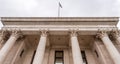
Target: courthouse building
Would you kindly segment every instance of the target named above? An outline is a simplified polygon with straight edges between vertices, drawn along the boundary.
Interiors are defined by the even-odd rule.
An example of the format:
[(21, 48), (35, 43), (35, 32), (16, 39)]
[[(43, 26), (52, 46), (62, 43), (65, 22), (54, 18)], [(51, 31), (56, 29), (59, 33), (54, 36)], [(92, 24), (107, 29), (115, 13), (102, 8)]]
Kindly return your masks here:
[(1, 30), (0, 31), (0, 64), (120, 64), (120, 33), (116, 26), (119, 20), (119, 18), (117, 17), (1, 17), (1, 21), (3, 24), (3, 26)]

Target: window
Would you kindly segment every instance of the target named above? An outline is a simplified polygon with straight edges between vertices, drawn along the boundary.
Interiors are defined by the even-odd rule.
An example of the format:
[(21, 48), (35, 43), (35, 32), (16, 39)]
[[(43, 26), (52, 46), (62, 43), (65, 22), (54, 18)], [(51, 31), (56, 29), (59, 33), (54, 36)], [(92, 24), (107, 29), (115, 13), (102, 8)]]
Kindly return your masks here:
[(20, 56), (21, 58), (24, 52), (24, 49), (23, 49), (20, 54)]
[(85, 51), (81, 51), (83, 62), (83, 64), (88, 64), (87, 61)]
[(64, 58), (63, 54), (63, 51), (55, 51), (55, 64), (64, 64), (63, 56)]

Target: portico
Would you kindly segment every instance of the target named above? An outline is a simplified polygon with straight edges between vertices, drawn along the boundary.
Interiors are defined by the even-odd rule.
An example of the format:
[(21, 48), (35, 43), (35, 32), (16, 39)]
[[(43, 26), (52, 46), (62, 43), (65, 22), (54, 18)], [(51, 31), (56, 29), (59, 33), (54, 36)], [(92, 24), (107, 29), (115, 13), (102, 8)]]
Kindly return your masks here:
[[(1, 20), (4, 26), (2, 29), (6, 29), (6, 31), (1, 31), (0, 41), (3, 40), (3, 33), (5, 32), (9, 33), (10, 36), (6, 35), (5, 36), (9, 37), (8, 39), (4, 41), (4, 44), (0, 50), (0, 63), (5, 64), (120, 64), (119, 59), (120, 61), (120, 52), (118, 51), (120, 48), (116, 47), (117, 46), (115, 40), (112, 40), (111, 36), (108, 36), (114, 31), (111, 31), (117, 28), (116, 25), (118, 21), (118, 18), (116, 17), (92, 17), (94, 18), (88, 17), (80, 17), (75, 18), (71, 17), (70, 18), (62, 17), (64, 18), (48, 17), (43, 18), (35, 17), (36, 18), (25, 17), (21, 18), (17, 17), (2, 17)], [(113, 34), (112, 37), (115, 37)], [(118, 40), (119, 41), (118, 37), (116, 40)], [(14, 55), (11, 54), (16, 54)]]

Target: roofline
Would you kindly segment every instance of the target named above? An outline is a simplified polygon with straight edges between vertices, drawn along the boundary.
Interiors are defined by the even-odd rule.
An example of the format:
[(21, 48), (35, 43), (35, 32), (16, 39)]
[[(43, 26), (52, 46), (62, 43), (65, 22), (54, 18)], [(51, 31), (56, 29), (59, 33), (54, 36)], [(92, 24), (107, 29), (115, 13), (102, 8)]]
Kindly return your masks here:
[(120, 17), (0, 17), (2, 19), (108, 19), (112, 18), (110, 19), (115, 18), (113, 19), (118, 18)]
[(23, 19), (105, 19), (103, 20), (108, 19), (112, 19), (116, 20), (117, 19), (118, 21), (119, 17), (1, 17), (2, 22), (3, 21), (5, 21), (10, 20), (8, 21), (13, 20), (15, 20), (20, 19), (18, 20)]
[(4, 22), (8, 21), (6, 22), (13, 21), (11, 22), (22, 21), (26, 21), (24, 22), (31, 21), (93, 21), (91, 22), (96, 21), (94, 22), (99, 21), (113, 21), (111, 22), (115, 21), (117, 24), (119, 20), (119, 17), (1, 17), (1, 23), (2, 21), (3, 25), (5, 25)]

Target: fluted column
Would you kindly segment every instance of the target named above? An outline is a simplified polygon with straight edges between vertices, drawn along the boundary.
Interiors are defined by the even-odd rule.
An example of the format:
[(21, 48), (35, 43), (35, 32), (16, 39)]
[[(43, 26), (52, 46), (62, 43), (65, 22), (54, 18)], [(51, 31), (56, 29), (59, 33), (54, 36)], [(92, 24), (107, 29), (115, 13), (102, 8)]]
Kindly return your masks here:
[(103, 42), (111, 57), (115, 64), (120, 64), (120, 55), (118, 51), (115, 47), (111, 40), (109, 38), (107, 33), (105, 32), (107, 31), (100, 31), (98, 34), (99, 37)]
[(120, 32), (117, 30), (113, 30), (112, 32), (112, 36), (119, 42), (120, 45)]
[(35, 56), (33, 63), (34, 64), (42, 64), (42, 63), (44, 56), (46, 43), (47, 37), (46, 31), (42, 31), (42, 32), (39, 42)]
[(12, 33), (10, 37), (2, 48), (1, 47), (0, 54), (0, 64), (2, 64), (4, 62), (5, 58), (9, 52), (11, 48), (12, 48), (16, 41), (19, 37), (19, 36), (22, 34), (17, 31), (17, 30), (13, 30), (15, 31), (12, 31)]
[(71, 34), (71, 44), (72, 50), (73, 60), (74, 64), (83, 64), (83, 62), (80, 48), (79, 43), (77, 37), (76, 31), (72, 31)]

